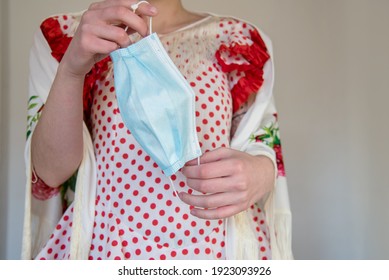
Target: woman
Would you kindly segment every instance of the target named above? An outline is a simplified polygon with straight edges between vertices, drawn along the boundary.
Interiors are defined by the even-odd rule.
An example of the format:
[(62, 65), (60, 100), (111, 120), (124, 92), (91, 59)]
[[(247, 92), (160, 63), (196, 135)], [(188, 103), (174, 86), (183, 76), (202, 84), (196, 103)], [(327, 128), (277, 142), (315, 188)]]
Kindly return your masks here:
[[(31, 55), (31, 72), (28, 137), (26, 154), (28, 182), (23, 258), (50, 259), (84, 258), (93, 259), (172, 259), (291, 258), (290, 245), (290, 228), (277, 228), (282, 219), (291, 219), (286, 201), (285, 215), (279, 216), (273, 201), (281, 190), (287, 202), (287, 195), (277, 121), (277, 116), (272, 97), (272, 54), (269, 40), (252, 25), (237, 19), (187, 11), (179, 0), (156, 0), (136, 2), (132, 0), (108, 0), (94, 3), (83, 13), (57, 15), (46, 19), (37, 33)], [(157, 33), (170, 57), (195, 92), (196, 129), (203, 154), (198, 165), (196, 160), (190, 161), (172, 177), (174, 185), (179, 186), (179, 198), (159, 167), (142, 148), (124, 124), (115, 94), (113, 63), (109, 55), (118, 48), (125, 48), (147, 36), (150, 28), (146, 19), (151, 17), (153, 31)]]

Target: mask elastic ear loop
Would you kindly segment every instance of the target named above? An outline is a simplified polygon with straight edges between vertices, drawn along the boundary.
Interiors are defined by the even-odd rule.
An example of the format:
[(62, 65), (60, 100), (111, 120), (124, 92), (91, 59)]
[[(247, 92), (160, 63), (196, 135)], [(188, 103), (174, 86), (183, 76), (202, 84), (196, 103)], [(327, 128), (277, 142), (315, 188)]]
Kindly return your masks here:
[(170, 185), (171, 185), (176, 196), (177, 197), (181, 200), (176, 189), (173, 181), (170, 176), (168, 177), (170, 181)]
[[(173, 181), (169, 175), (168, 179), (169, 177), (170, 184), (173, 189), (173, 190), (177, 197), (181, 200), (179, 197), (177, 189), (176, 189)], [(198, 157), (197, 160), (197, 164), (199, 167), (201, 163), (200, 161), (200, 157)]]
[[(145, 3), (149, 4), (149, 2), (147, 1), (140, 1), (136, 3), (135, 3), (130, 6), (134, 14), (135, 14), (137, 9), (138, 9), (140, 5)], [(149, 34), (150, 36), (153, 32), (152, 31), (152, 18), (150, 15), (149, 20)], [(128, 27), (128, 26), (126, 26), (125, 30), (127, 33)]]

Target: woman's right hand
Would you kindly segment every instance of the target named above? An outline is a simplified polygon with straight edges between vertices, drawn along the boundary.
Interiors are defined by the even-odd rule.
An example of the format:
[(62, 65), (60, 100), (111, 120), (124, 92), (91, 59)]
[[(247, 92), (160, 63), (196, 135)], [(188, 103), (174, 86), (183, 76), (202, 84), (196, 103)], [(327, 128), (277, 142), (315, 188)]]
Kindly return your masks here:
[[(141, 17), (157, 15), (152, 5), (145, 3), (140, 5), (135, 14), (131, 7), (137, 0), (106, 0), (92, 4), (82, 17), (80, 23), (66, 52), (60, 63), (39, 121), (32, 135), (31, 153), (33, 166), (38, 177), (49, 186), (58, 187), (76, 171), (82, 159), (83, 153), (83, 109), (82, 96), (85, 76), (96, 62), (106, 57), (113, 51), (120, 47), (126, 47), (131, 43), (128, 35), (132, 32), (137, 32), (143, 36), (147, 35), (147, 22)], [(124, 29), (128, 26), (127, 33)]]
[[(66, 70), (70, 74), (82, 78), (88, 73), (94, 64), (107, 56), (113, 51), (119, 48), (127, 47), (131, 42), (128, 35), (137, 31), (142, 36), (147, 36), (148, 27), (146, 21), (142, 18), (145, 16), (155, 16), (157, 12), (156, 8), (148, 3), (142, 3), (137, 10), (135, 15), (130, 6), (138, 2), (134, 0), (106, 0), (91, 4), (87, 11), (83, 15), (77, 30), (67, 51), (61, 62), (62, 66), (62, 70)], [(127, 32), (124, 27), (128, 27)]]

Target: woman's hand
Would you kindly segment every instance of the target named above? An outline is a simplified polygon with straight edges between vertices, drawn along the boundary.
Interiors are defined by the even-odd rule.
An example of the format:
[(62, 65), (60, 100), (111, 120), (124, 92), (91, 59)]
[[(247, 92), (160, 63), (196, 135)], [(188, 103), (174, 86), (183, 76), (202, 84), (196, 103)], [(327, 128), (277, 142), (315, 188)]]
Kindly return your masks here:
[[(137, 10), (135, 15), (130, 6), (138, 2), (134, 0), (107, 0), (91, 4), (89, 8), (83, 15), (78, 28), (66, 53), (62, 61), (62, 68), (65, 68), (68, 73), (78, 77), (84, 77), (90, 70), (93, 64), (109, 55), (113, 51), (121, 47), (126, 47), (131, 44), (129, 37), (129, 33), (137, 32), (146, 37), (148, 28), (146, 21), (141, 17), (146, 16), (155, 16), (157, 12), (156, 8), (150, 4), (146, 3), (142, 3)], [(124, 27), (128, 27), (127, 32)]]
[(273, 188), (275, 175), (274, 165), (270, 159), (264, 156), (255, 156), (239, 151), (227, 148), (220, 148), (204, 154), (201, 158), (201, 165), (197, 165), (197, 159), (188, 162), (182, 170), (183, 174), (187, 177), (187, 182), (188, 186), (195, 190), (205, 194), (201, 195), (191, 195), (183, 192), (179, 194), (182, 201), (190, 205), (195, 207), (191, 213), (195, 216), (206, 219), (217, 219), (229, 217), (247, 209), (253, 204), (258, 201)]
[[(49, 186), (57, 187), (69, 178), (77, 169), (82, 159), (83, 151), (83, 109), (82, 96), (85, 76), (96, 62), (107, 56), (119, 47), (126, 47), (131, 43), (127, 33), (138, 32), (143, 36), (147, 34), (147, 22), (141, 18), (145, 16), (155, 16), (156, 12), (154, 7), (146, 3), (140, 5), (135, 14), (131, 7), (137, 0), (107, 0), (92, 4), (83, 15), (76, 32), (65, 54), (60, 63), (43, 111), (32, 137), (32, 162), (37, 175)], [(124, 31), (127, 26), (129, 31)]]

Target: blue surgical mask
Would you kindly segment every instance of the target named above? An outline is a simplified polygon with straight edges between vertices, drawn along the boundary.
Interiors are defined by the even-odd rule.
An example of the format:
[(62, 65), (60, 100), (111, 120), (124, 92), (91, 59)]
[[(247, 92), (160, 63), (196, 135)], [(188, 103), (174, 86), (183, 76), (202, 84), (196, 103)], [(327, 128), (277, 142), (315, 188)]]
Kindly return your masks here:
[(136, 140), (142, 147), (159, 166), (167, 176), (174, 174), (187, 162), (201, 156), (201, 151), (197, 137), (195, 119), (195, 93), (169, 57), (157, 35), (154, 33), (127, 47), (111, 53), (114, 69), (114, 79), (118, 104), (123, 121)]

